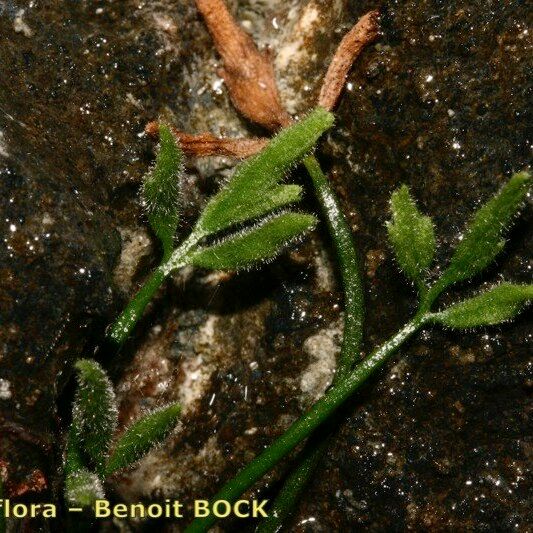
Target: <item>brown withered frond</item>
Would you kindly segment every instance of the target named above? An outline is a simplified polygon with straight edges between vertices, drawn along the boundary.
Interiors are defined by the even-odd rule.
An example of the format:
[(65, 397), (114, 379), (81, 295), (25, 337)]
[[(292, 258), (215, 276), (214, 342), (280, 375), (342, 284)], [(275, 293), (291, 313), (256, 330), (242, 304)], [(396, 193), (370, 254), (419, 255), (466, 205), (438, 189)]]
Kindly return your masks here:
[(283, 108), (275, 80), (273, 65), (269, 53), (259, 51), (251, 37), (236, 23), (223, 0), (196, 0), (196, 4), (204, 19), (218, 51), (224, 62), (224, 68), (220, 69), (219, 73), (226, 83), (231, 100), (234, 105), (243, 116), (273, 132), (291, 121), (289, 114)]

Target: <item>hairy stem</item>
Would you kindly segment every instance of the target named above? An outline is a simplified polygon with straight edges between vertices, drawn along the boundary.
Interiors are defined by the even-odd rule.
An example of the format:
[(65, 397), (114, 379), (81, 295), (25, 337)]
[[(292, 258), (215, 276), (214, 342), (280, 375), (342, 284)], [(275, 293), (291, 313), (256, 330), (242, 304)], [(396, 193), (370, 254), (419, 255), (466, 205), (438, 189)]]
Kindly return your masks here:
[(163, 282), (166, 277), (174, 268), (178, 268), (183, 260), (191, 250), (198, 242), (202, 236), (193, 232), (184, 243), (171, 253), (165, 253), (161, 263), (150, 276), (112, 325), (107, 333), (107, 337), (118, 349), (122, 346), (128, 338), (135, 326), (142, 316), (146, 307), (153, 297)]
[[(363, 330), (364, 308), (364, 298), (362, 284), (359, 272), (359, 261), (350, 230), (340, 209), (334, 192), (327, 178), (322, 171), (320, 165), (315, 156), (309, 156), (303, 162), (310, 176), (334, 245), (340, 269), (344, 296), (344, 322), (343, 341), (335, 375), (332, 385), (334, 386), (347, 376), (359, 356)], [(257, 533), (277, 532), (295, 509), (296, 504), (316, 469), (334, 431), (336, 424), (331, 422), (325, 432), (321, 430), (320, 435), (316, 434), (310, 438), (297, 460), (297, 464), (289, 474), (270, 509), (269, 515), (257, 528)]]
[(107, 336), (117, 347), (121, 347), (127, 339), (144, 312), (145, 308), (161, 285), (165, 278), (165, 275), (161, 267), (158, 267), (139, 290), (120, 315), (108, 331)]
[(300, 499), (312, 476), (328, 447), (332, 431), (328, 431), (326, 436), (316, 433), (311, 436), (297, 459), (298, 463), (289, 473), (268, 512), (268, 517), (262, 520), (256, 529), (256, 533), (271, 533), (280, 531), (282, 527), (293, 514)]
[[(233, 502), (268, 472), (284, 457), (326, 420), (373, 374), (378, 370), (401, 345), (423, 326), (428, 319), (425, 315), (418, 315), (409, 322), (397, 333), (362, 361), (349, 373), (347, 377), (332, 388), (305, 414), (301, 417), (282, 435), (242, 470), (231, 480), (214, 496), (213, 500), (226, 500)], [(205, 518), (197, 519), (190, 524), (185, 532), (190, 533), (207, 531), (218, 519), (212, 514)]]
[(328, 447), (333, 433), (336, 427), (337, 417), (325, 423), (310, 436), (303, 449), (296, 459), (297, 464), (289, 473), (268, 512), (268, 517), (262, 520), (256, 529), (256, 533), (271, 533), (280, 531), (282, 527), (294, 513), (297, 505)]

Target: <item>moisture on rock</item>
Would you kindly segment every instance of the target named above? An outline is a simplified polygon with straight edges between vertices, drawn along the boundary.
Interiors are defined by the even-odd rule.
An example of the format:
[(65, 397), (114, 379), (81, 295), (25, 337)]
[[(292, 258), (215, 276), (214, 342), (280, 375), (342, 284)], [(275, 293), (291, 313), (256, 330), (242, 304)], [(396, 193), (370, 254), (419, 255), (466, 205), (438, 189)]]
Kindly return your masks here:
[[(0, 5), (0, 136), (0, 432), (0, 458), (9, 457), (13, 487), (50, 485), (47, 459), (56, 454), (60, 431), (54, 406), (73, 358), (96, 345), (106, 324), (153, 266), (158, 252), (136, 200), (139, 181), (152, 158), (153, 143), (143, 133), (145, 123), (160, 116), (184, 130), (237, 136), (261, 134), (235, 114), (216, 71), (219, 62), (206, 29), (189, 1), (32, 3), (8, 1)], [(324, 68), (343, 33), (366, 11), (381, 7), (383, 37), (365, 52), (349, 77), (335, 127), (323, 145), (323, 157), (361, 252), (367, 297), (365, 353), (396, 330), (413, 311), (414, 290), (400, 274), (385, 240), (390, 193), (401, 183), (408, 183), (422, 210), (435, 218), (440, 258), (445, 257), (473, 209), (510, 175), (530, 162), (528, 98), (531, 86), (527, 3), (471, 0), (460, 2), (305, 0), (265, 2), (242, 0), (228, 4), (259, 43), (271, 45), (284, 103), (299, 114), (313, 104)], [(322, 389), (330, 378), (332, 353), (336, 352), (343, 302), (326, 233), (319, 229), (309, 240), (257, 274), (230, 275), (187, 270), (175, 275), (151, 306), (135, 336), (112, 367), (124, 425), (145, 408), (176, 400), (184, 404), (184, 418), (174, 435), (130, 472), (115, 476), (111, 492), (127, 501), (205, 498), (287, 428), (309, 401), (308, 382)], [(526, 315), (513, 325), (461, 335), (435, 329), (422, 334), (344, 410), (345, 419), (293, 520), (294, 531), (403, 530), (527, 530), (528, 505), (526, 405), (531, 386)], [(206, 199), (229, 174), (233, 161), (219, 158), (189, 163), (184, 182), (184, 233)], [(497, 268), (513, 281), (529, 281), (530, 219), (524, 217), (511, 234), (511, 244)], [(270, 488), (283, 473), (285, 464), (266, 479)], [(323, 365), (316, 364), (322, 344), (329, 350)], [(177, 524), (154, 524), (166, 531), (178, 531)], [(308, 209), (317, 208), (308, 194)], [(34, 473), (45, 471), (46, 483)], [(125, 245), (120, 255), (119, 234)]]

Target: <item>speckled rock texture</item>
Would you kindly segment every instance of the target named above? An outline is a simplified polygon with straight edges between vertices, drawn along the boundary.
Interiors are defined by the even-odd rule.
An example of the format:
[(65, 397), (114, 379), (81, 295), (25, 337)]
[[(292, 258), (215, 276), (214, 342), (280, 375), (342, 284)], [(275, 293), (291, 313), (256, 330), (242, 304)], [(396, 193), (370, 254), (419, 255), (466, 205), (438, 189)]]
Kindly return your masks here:
[[(192, 2), (185, 1), (0, 2), (0, 233), (0, 458), (8, 464), (11, 490), (33, 483), (32, 498), (59, 497), (60, 439), (71, 391), (62, 392), (73, 358), (94, 353), (105, 327), (157, 261), (159, 251), (144, 222), (137, 200), (138, 182), (151, 160), (153, 143), (142, 134), (145, 122), (162, 115), (184, 130), (239, 136), (261, 133), (235, 115), (216, 71), (217, 56)], [(395, 265), (384, 230), (391, 190), (408, 182), (423, 211), (434, 217), (439, 237), (438, 259), (442, 267), (471, 212), (513, 172), (530, 164), (531, 33), (527, 31), (528, 9), (526, 2), (466, 1), (274, 1), (241, 0), (228, 4), (260, 45), (271, 45), (283, 100), (292, 113), (303, 113), (314, 102), (325, 66), (342, 34), (368, 9), (381, 8), (383, 38), (366, 50), (350, 75), (335, 126), (321, 147), (321, 158), (331, 177), (361, 253), (367, 298), (365, 354), (397, 330), (415, 309), (415, 293)], [(308, 240), (260, 272), (235, 275), (186, 270), (169, 279), (119, 359), (100, 349), (97, 356), (112, 372), (121, 404), (122, 425), (147, 408), (175, 399), (184, 404), (183, 420), (170, 439), (131, 471), (108, 481), (108, 495), (118, 501), (206, 498), (283, 431), (324, 391), (331, 379), (342, 333), (342, 296), (326, 231), (320, 227)], [(530, 527), (531, 461), (531, 311), (511, 325), (460, 334), (434, 329), (425, 331), (404, 348), (387, 368), (343, 409), (339, 429), (288, 531), (528, 531)], [(531, 282), (531, 215), (529, 209), (511, 232), (510, 245), (489, 273), (445, 296), (449, 301), (500, 278)], [(184, 182), (184, 235), (206, 198), (229, 173), (234, 162), (220, 158), (189, 162)], [(180, 531), (186, 523), (116, 521), (97, 525), (101, 531)], [(289, 460), (252, 493), (271, 498)], [(253, 523), (221, 523), (224, 531), (253, 530)], [(305, 208), (318, 208), (309, 192)], [(42, 472), (49, 492), (36, 477), (34, 472)]]
[[(165, 87), (175, 87), (175, 80), (162, 78), (166, 63), (160, 54), (165, 50), (164, 33), (140, 32), (134, 26), (144, 26), (134, 15), (136, 6), (123, 3), (114, 14), (97, 15), (97, 6), (90, 3), (50, 2), (1, 2), (0, 11), (0, 203), (2, 241), (0, 251), (0, 457), (7, 471), (6, 493), (20, 496), (52, 494), (56, 481), (61, 447), (52, 445), (58, 442), (57, 397), (70, 374), (70, 363), (81, 354), (91, 355), (95, 340), (121, 305), (113, 286), (113, 269), (120, 253), (120, 239), (116, 221), (122, 209), (129, 210), (128, 220), (134, 222), (136, 214), (121, 197), (135, 197), (128, 187), (130, 171), (138, 178), (150, 157), (146, 140), (140, 134), (148, 117), (152, 116), (150, 91), (162, 95)], [(147, 83), (154, 78), (160, 80), (160, 88)], [(180, 59), (177, 47), (173, 58)]]

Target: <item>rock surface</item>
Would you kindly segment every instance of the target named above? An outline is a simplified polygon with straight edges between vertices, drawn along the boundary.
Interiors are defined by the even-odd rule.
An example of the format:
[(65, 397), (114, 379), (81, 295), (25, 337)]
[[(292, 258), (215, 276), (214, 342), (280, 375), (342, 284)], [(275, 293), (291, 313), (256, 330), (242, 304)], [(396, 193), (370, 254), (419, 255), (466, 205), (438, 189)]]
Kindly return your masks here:
[[(0, 251), (0, 418), (14, 429), (0, 438), (0, 458), (18, 442), (25, 443), (12, 463), (23, 466), (12, 483), (21, 484), (36, 470), (54, 473), (44, 462), (59, 431), (54, 406), (70, 360), (97, 344), (105, 324), (150, 268), (158, 248), (150, 245), (136, 199), (137, 182), (149, 163), (152, 143), (141, 135), (145, 122), (161, 114), (183, 129), (231, 135), (256, 133), (233, 112), (216, 71), (217, 58), (205, 29), (189, 1), (147, 3), (124, 1), (32, 4), (10, 2), (0, 3), (0, 63), (7, 74), (0, 77), (0, 137), (2, 240)], [(409, 183), (423, 210), (434, 217), (440, 238), (439, 261), (442, 266), (471, 211), (512, 173), (530, 162), (531, 148), (527, 141), (530, 50), (525, 3), (469, 2), (382, 2), (383, 39), (367, 50), (351, 74), (335, 126), (322, 151), (363, 259), (367, 299), (366, 352), (396, 330), (414, 310), (415, 293), (399, 273), (386, 242), (384, 226), (391, 191), (401, 183)], [(342, 302), (326, 233), (320, 232), (260, 273), (226, 276), (205, 272), (182, 272), (167, 284), (120, 360), (110, 364), (118, 387), (123, 425), (145, 408), (178, 398), (184, 406), (184, 421), (164, 447), (149, 455), (134, 471), (111, 480), (109, 493), (126, 501), (206, 498), (303, 412), (331, 379), (342, 317)], [(292, 531), (352, 531), (454, 530), (527, 531), (529, 506), (527, 412), (532, 375), (528, 365), (529, 315), (511, 325), (458, 335), (431, 329), (412, 342), (344, 411), (345, 419), (293, 520)], [(324, 67), (345, 30), (376, 3), (346, 0), (274, 2), (244, 1), (230, 3), (235, 13), (260, 44), (271, 44), (283, 98), (291, 112), (302, 112), (312, 104)], [(480, 283), (492, 283), (502, 271), (507, 279), (530, 281), (531, 219), (525, 216), (512, 232), (511, 244), (494, 269), (471, 286), (460, 287), (452, 297), (469, 294)], [(229, 172), (231, 160), (192, 161), (184, 182), (186, 231), (205, 198)], [(118, 261), (118, 231), (124, 240), (123, 254)], [(179, 531), (181, 524), (160, 524), (164, 530)], [(272, 487), (283, 469), (268, 478)], [(316, 208), (310, 194), (307, 208)], [(244, 525), (226, 524), (227, 531)]]
[[(2, 242), (0, 252), (0, 456), (7, 469), (7, 494), (21, 495), (53, 488), (60, 458), (59, 447), (52, 446), (58, 434), (56, 401), (70, 373), (70, 363), (81, 354), (90, 355), (92, 345), (120, 304), (112, 289), (113, 270), (120, 252), (119, 223), (121, 213), (127, 213), (127, 224), (134, 225), (138, 214), (130, 184), (147, 166), (150, 145), (141, 133), (147, 120), (153, 117), (151, 92), (162, 93), (175, 86), (172, 76), (162, 76), (168, 66), (166, 28), (155, 20), (158, 31), (138, 30), (152, 14), (135, 12), (136, 3), (121, 3), (116, 10), (99, 16), (98, 6), (91, 3), (35, 2), (0, 2), (0, 202)], [(178, 41), (171, 60), (179, 60)]]

